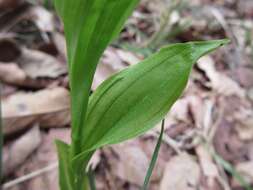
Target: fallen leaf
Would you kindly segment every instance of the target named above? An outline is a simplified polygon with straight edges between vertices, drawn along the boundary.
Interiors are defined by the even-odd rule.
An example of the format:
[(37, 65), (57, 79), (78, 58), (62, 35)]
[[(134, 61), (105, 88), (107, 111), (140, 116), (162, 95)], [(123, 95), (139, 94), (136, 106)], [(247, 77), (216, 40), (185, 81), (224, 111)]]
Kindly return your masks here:
[(189, 155), (185, 153), (181, 153), (183, 154), (174, 157), (166, 164), (163, 178), (162, 178), (159, 190), (193, 190), (197, 189), (200, 177), (200, 170), (199, 166), (195, 160)]
[(18, 62), (19, 67), (23, 70), (29, 77), (34, 78), (42, 77), (55, 78), (67, 73), (67, 69), (66, 65), (62, 64), (56, 59), (54, 57), (39, 51), (27, 49), (25, 47), (22, 51), (22, 54)]
[(253, 113), (252, 108), (247, 109), (242, 107), (237, 106), (239, 107), (237, 112), (236, 112), (234, 116), (237, 121), (235, 126), (241, 140), (253, 140)]
[(7, 98), (2, 100), (2, 114), (4, 126), (3, 132), (7, 135), (16, 132), (25, 128), (30, 124), (35, 122), (39, 122), (41, 127), (61, 127), (67, 124), (69, 124), (70, 120), (69, 107), (70, 107), (69, 96), (69, 92), (65, 88), (57, 87), (52, 89), (46, 89), (32, 93), (28, 93), (22, 92), (12, 95)]
[(204, 175), (206, 178), (207, 185), (208, 189), (214, 189), (214, 188), (216, 185), (216, 180), (219, 176), (218, 168), (217, 167), (214, 163), (211, 156), (208, 152), (204, 147), (200, 145), (201, 146), (199, 146), (195, 148), (197, 155), (199, 159), (200, 165)]
[(252, 183), (253, 179), (253, 161), (247, 161), (249, 162), (244, 162), (237, 164), (235, 168), (237, 172), (241, 174), (241, 175), (248, 183)]
[(35, 126), (22, 136), (18, 139), (12, 144), (7, 147), (4, 147), (3, 160), (3, 175), (6, 176), (10, 174), (19, 166), (24, 162), (29, 155), (33, 153), (35, 149), (39, 146), (41, 142), (41, 138), (40, 134), (39, 127), (35, 125)]
[(112, 146), (114, 152), (116, 153), (118, 157), (117, 161), (111, 163), (113, 164), (111, 165), (113, 174), (122, 179), (136, 185), (142, 185), (143, 181), (145, 177), (145, 174), (148, 168), (149, 162), (149, 160), (147, 156), (140, 146), (138, 146), (138, 142), (136, 141), (130, 141), (132, 142), (128, 142), (117, 145)]
[(23, 70), (19, 68), (17, 64), (13, 63), (0, 63), (0, 80), (3, 82), (11, 84), (16, 84), (20, 85), (25, 83), (27, 79), (27, 75), (26, 74)]
[(0, 11), (7, 11), (12, 10), (16, 8), (24, 2), (24, 0), (0, 0)]
[(32, 18), (32, 19), (36, 24), (39, 29), (44, 32), (53, 32), (55, 28), (55, 25), (54, 18), (53, 14), (43, 7), (41, 6), (32, 6), (29, 10), (27, 14), (28, 17)]
[(94, 90), (106, 79), (113, 74), (125, 68), (126, 68), (127, 65), (123, 63), (123, 62), (119, 56), (114, 48), (109, 47), (105, 52), (100, 63), (98, 65), (94, 78), (92, 86), (92, 90)]
[(0, 53), (1, 51), (0, 58), (0, 62), (12, 62), (16, 60), (21, 54), (21, 49), (15, 41), (10, 39), (1, 39), (0, 37)]
[(216, 92), (225, 96), (234, 95), (236, 95), (243, 98), (245, 97), (245, 90), (240, 87), (236, 82), (224, 74), (216, 70), (214, 60), (209, 56), (205, 56), (200, 59), (199, 60), (197, 64), (198, 67), (205, 72), (206, 76), (209, 78), (210, 82), (209, 86)]

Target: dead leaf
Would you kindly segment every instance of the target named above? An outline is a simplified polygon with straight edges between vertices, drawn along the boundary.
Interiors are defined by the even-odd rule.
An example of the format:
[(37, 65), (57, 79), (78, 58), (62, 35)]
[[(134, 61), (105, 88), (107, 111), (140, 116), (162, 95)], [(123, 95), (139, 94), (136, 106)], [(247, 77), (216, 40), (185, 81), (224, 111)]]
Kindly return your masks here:
[(136, 143), (136, 141), (131, 141), (133, 142), (128, 142), (117, 145), (112, 146), (114, 152), (116, 153), (118, 157), (117, 161), (111, 163), (113, 164), (111, 165), (113, 174), (122, 179), (136, 185), (142, 185), (143, 181), (145, 177), (145, 174), (148, 168), (149, 162), (149, 160), (147, 156), (143, 150)]
[(216, 178), (220, 177), (219, 176), (218, 168), (217, 167), (214, 163), (211, 156), (208, 152), (204, 147), (200, 145), (201, 146), (196, 147), (195, 149), (198, 156), (201, 167), (202, 170), (205, 177), (206, 177), (207, 185), (208, 189), (214, 189), (214, 188), (216, 185)]
[(247, 148), (244, 143), (240, 140), (235, 129), (235, 123), (233, 122), (229, 122), (224, 118), (219, 122), (217, 130), (215, 134), (213, 142), (214, 144), (215, 149), (220, 156), (227, 161), (232, 163), (237, 162), (245, 161), (245, 157), (247, 153)]
[(3, 82), (11, 84), (16, 84), (20, 85), (25, 83), (27, 79), (27, 75), (26, 74), (23, 70), (19, 68), (17, 64), (13, 63), (0, 63), (0, 80)]
[(32, 6), (27, 14), (27, 16), (33, 19), (33, 20), (36, 24), (39, 29), (44, 32), (53, 32), (55, 28), (54, 18), (53, 14), (43, 7), (41, 6)]
[(185, 153), (182, 154), (174, 157), (166, 164), (163, 178), (162, 179), (160, 186), (160, 190), (193, 190), (197, 189), (200, 177), (200, 170), (199, 166), (195, 160), (189, 155)]
[(70, 120), (69, 107), (70, 107), (69, 96), (69, 92), (65, 88), (57, 87), (56, 88), (50, 89), (41, 90), (34, 93), (27, 93), (21, 92), (10, 96), (2, 101), (2, 109), (4, 128), (4, 134), (7, 135), (20, 130), (26, 127), (30, 124), (34, 122), (39, 122), (41, 127), (61, 127), (67, 124), (69, 124)]
[(253, 179), (253, 162), (251, 161), (247, 161), (249, 162), (244, 162), (237, 164), (235, 168), (237, 172), (239, 172), (241, 175), (248, 183), (252, 183)]
[(42, 77), (55, 78), (67, 73), (67, 69), (66, 65), (61, 64), (58, 60), (51, 56), (42, 52), (37, 51), (24, 48), (22, 51), (22, 55), (19, 60), (18, 64), (22, 70), (23, 69), (24, 71), (29, 77), (34, 78)]
[(12, 144), (7, 147), (4, 147), (3, 160), (3, 175), (6, 176), (12, 173), (16, 168), (22, 164), (31, 153), (38, 147), (41, 142), (41, 138), (39, 128), (40, 127), (36, 126), (31, 129), (25, 134), (18, 139)]
[(24, 2), (24, 0), (0, 0), (0, 11), (7, 11), (12, 10), (16, 8)]
[(239, 107), (237, 112), (236, 112), (234, 116), (237, 121), (236, 124), (236, 129), (239, 135), (240, 139), (245, 140), (252, 140), (253, 138), (253, 112), (251, 108), (247, 109), (242, 107), (237, 106)]
[(109, 47), (105, 52), (101, 62), (99, 64), (96, 71), (93, 82), (92, 86), (92, 90), (94, 90), (106, 79), (113, 74), (125, 68), (126, 68), (127, 65), (123, 63), (123, 62), (116, 52), (115, 48), (113, 48)]
[(198, 67), (205, 72), (206, 76), (209, 78), (210, 82), (209, 86), (218, 93), (223, 95), (226, 96), (232, 95), (236, 95), (243, 98), (245, 97), (245, 90), (240, 87), (236, 82), (224, 74), (219, 72), (216, 70), (214, 60), (209, 56), (205, 56), (200, 59), (199, 60), (197, 64)]
[(0, 53), (1, 51), (0, 58), (0, 62), (12, 62), (16, 60), (21, 54), (21, 49), (15, 41), (10, 39), (1, 39), (0, 37)]
[(253, 87), (253, 69), (251, 68), (244, 67), (240, 67), (237, 69), (236, 70), (237, 77), (241, 85), (246, 88), (249, 89)]

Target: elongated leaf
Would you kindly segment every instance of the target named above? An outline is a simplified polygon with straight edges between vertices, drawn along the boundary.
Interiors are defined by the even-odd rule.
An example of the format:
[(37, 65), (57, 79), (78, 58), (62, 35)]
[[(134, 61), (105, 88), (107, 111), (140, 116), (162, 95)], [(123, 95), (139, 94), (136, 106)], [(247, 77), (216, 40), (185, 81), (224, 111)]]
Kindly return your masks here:
[(154, 168), (157, 160), (160, 148), (162, 141), (164, 130), (164, 125), (165, 121), (163, 119), (162, 124), (160, 135), (155, 148), (154, 152), (152, 156), (151, 162), (150, 162), (148, 170), (145, 177), (144, 183), (141, 189), (142, 190), (147, 190), (148, 188), (149, 182)]
[(59, 164), (59, 171), (60, 179), (59, 183), (61, 188), (61, 190), (74, 190), (74, 176), (71, 167), (69, 149), (69, 145), (68, 145), (61, 141), (57, 140), (56, 143), (58, 152)]
[(86, 119), (86, 127), (83, 134), (82, 148), (83, 153), (75, 157), (73, 164), (77, 170), (87, 153), (105, 145), (117, 143), (137, 136), (143, 133), (153, 127), (162, 120), (173, 104), (182, 93), (186, 85), (193, 64), (202, 56), (209, 52), (214, 50), (227, 42), (227, 40), (217, 40), (206, 42), (192, 42), (180, 44), (175, 44), (164, 48), (159, 52), (140, 63), (118, 73), (107, 80), (99, 87), (91, 97), (89, 104), (88, 113)]
[(85, 123), (84, 124), (87, 107), (91, 84), (97, 64), (104, 50), (107, 46), (117, 35), (120, 31), (125, 21), (131, 13), (139, 0), (55, 0), (56, 8), (64, 23), (65, 34), (67, 43), (68, 57), (70, 77), (71, 95), (72, 133), (72, 139), (74, 142), (74, 154), (80, 151), (79, 143)]

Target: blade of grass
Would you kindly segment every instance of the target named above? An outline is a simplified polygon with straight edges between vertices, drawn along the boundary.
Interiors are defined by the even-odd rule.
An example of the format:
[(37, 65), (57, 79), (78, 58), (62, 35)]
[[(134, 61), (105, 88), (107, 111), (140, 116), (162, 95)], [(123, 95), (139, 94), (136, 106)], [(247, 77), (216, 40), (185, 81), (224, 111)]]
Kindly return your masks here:
[(231, 164), (223, 159), (223, 158), (216, 153), (217, 152), (212, 151), (211, 153), (215, 161), (218, 163), (228, 172), (238, 181), (245, 190), (253, 190), (253, 189), (243, 177), (244, 176), (241, 176)]
[(157, 160), (161, 144), (164, 131), (164, 126), (165, 120), (163, 120), (162, 123), (160, 135), (154, 151), (152, 157), (151, 162), (150, 162), (148, 170), (145, 177), (144, 183), (141, 189), (142, 190), (146, 190), (148, 189), (148, 185), (154, 168)]
[(96, 190), (95, 175), (93, 170), (90, 166), (89, 169), (87, 176), (88, 175), (89, 184), (90, 186), (90, 190)]

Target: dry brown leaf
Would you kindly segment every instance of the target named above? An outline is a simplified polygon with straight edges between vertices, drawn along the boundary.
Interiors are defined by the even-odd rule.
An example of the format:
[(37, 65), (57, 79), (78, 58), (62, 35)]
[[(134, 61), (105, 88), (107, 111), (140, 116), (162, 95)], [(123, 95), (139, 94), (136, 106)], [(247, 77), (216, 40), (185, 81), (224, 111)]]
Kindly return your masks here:
[(252, 183), (253, 179), (253, 161), (248, 161), (250, 162), (244, 162), (237, 164), (235, 168), (236, 168), (236, 171), (240, 173), (243, 178), (244, 176), (244, 178), (247, 182)]
[(224, 74), (216, 70), (214, 60), (209, 56), (205, 56), (200, 59), (199, 60), (197, 64), (200, 69), (204, 71), (207, 77), (209, 78), (210, 82), (209, 86), (218, 93), (223, 95), (226, 96), (232, 95), (236, 95), (243, 98), (244, 96), (245, 98), (245, 90), (240, 87), (236, 82)]
[(32, 6), (27, 14), (28, 17), (32, 18), (32, 19), (40, 30), (40, 31), (47, 32), (53, 32), (55, 28), (55, 25), (54, 18), (53, 14), (43, 7), (41, 6)]
[(245, 109), (247, 108), (240, 107), (240, 109), (238, 109), (238, 113), (237, 111), (234, 116), (237, 121), (235, 126), (241, 140), (252, 140), (253, 138), (253, 111), (250, 107), (250, 109)]
[(41, 138), (39, 128), (40, 127), (36, 126), (31, 129), (25, 134), (18, 139), (12, 144), (7, 147), (4, 147), (3, 160), (3, 175), (6, 176), (12, 173), (18, 166), (22, 164), (31, 153), (39, 146), (41, 142)]
[(24, 0), (0, 0), (0, 11), (7, 11), (12, 10), (16, 8), (24, 2)]
[(27, 93), (21, 92), (10, 96), (2, 101), (2, 109), (4, 128), (4, 134), (9, 134), (20, 130), (26, 127), (30, 124), (34, 122), (39, 122), (42, 127), (58, 127), (63, 126), (69, 123), (70, 121), (69, 106), (70, 108), (69, 96), (69, 92), (65, 88), (57, 87), (58, 88), (48, 89), (43, 90), (33, 93)]
[(20, 56), (22, 52), (21, 49), (15, 41), (7, 38), (8, 39), (1, 39), (0, 37), (0, 53), (1, 51), (0, 58), (0, 62), (13, 62)]
[(145, 173), (146, 173), (148, 167), (149, 161), (148, 157), (138, 144), (138, 142), (136, 145), (136, 141), (131, 141), (133, 142), (128, 142), (117, 145), (115, 145), (112, 147), (114, 151), (118, 156), (118, 161), (112, 162), (112, 166), (111, 164), (113, 174), (122, 179), (136, 185), (140, 185), (142, 184), (145, 177)]
[(20, 68), (19, 68), (17, 64), (13, 63), (0, 63), (0, 80), (3, 82), (11, 84), (20, 84), (18, 85), (24, 84), (27, 78), (27, 76), (25, 72)]
[(18, 62), (19, 65), (29, 77), (34, 78), (42, 77), (55, 78), (67, 73), (67, 70), (66, 65), (61, 64), (58, 60), (51, 56), (42, 52), (40, 52), (35, 50), (25, 49), (25, 47), (22, 51), (22, 54)]
[(219, 177), (218, 169), (216, 165), (214, 163), (211, 156), (206, 149), (202, 146), (199, 146), (195, 148), (196, 152), (198, 156), (201, 167), (202, 170), (204, 175), (207, 179), (206, 178), (207, 184), (207, 185), (210, 189), (214, 189), (212, 188), (215, 187), (216, 183), (216, 178)]
[(189, 155), (185, 153), (181, 153), (183, 154), (174, 157), (166, 164), (163, 178), (162, 179), (160, 186), (160, 190), (193, 190), (197, 189), (200, 177), (200, 170), (199, 166), (195, 160)]
[(93, 82), (92, 86), (92, 90), (94, 90), (106, 79), (113, 74), (125, 68), (126, 68), (127, 65), (123, 63), (123, 62), (116, 52), (117, 51), (113, 48), (109, 47), (105, 52), (101, 62), (99, 64), (96, 71)]
[(130, 65), (136, 64), (142, 60), (136, 56), (136, 55), (131, 52), (120, 49), (117, 49), (116, 52), (120, 59), (126, 63)]

